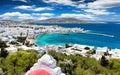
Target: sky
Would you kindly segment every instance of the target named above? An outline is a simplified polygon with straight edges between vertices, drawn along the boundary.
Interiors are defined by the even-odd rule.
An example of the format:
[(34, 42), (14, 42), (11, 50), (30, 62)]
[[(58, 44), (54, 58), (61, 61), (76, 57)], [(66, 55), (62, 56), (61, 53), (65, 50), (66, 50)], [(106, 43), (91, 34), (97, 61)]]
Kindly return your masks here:
[(83, 20), (101, 21), (120, 21), (120, 0), (0, 0), (0, 20), (8, 19), (15, 20), (24, 20), (29, 19), (38, 20), (42, 20), (50, 18), (75, 18)]

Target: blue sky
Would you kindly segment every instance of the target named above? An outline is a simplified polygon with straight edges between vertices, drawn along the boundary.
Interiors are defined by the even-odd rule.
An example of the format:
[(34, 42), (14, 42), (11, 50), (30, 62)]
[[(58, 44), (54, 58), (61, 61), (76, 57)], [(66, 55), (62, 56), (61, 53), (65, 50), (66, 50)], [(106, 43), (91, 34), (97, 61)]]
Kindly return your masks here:
[(120, 21), (120, 0), (0, 0), (0, 19), (6, 19), (21, 20), (28, 19), (41, 20), (51, 18), (59, 18), (70, 17), (80, 19), (86, 20), (101, 21)]

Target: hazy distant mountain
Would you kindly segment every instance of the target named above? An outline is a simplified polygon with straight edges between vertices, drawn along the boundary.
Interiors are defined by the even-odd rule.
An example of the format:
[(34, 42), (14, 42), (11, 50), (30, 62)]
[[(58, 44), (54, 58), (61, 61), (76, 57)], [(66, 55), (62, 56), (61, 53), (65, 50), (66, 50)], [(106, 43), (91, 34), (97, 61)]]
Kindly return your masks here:
[(3, 22), (7, 23), (5, 22), (10, 23), (22, 23), (20, 21), (10, 20), (0, 20), (0, 22), (1, 22), (5, 23)]
[(44, 23), (49, 24), (68, 24), (73, 23), (74, 24), (79, 23), (77, 24), (86, 23), (90, 23), (94, 24), (99, 23), (105, 23), (103, 22), (96, 22), (85, 20), (81, 20), (73, 18), (50, 18), (52, 19), (41, 20), (37, 20), (29, 19), (21, 21), (7, 20), (0, 20), (0, 25), (7, 25), (11, 24), (15, 25), (16, 24), (17, 25), (22, 23), (23, 25), (23, 23), (30, 24), (34, 24), (39, 23), (40, 24)]
[(12, 25), (10, 24), (14, 25), (17, 25), (22, 23), (20, 21), (8, 20), (0, 20), (0, 26), (5, 25), (3, 26), (8, 25)]
[(24, 23), (33, 23), (37, 20), (31, 19), (27, 19), (20, 22)]
[[(55, 23), (53, 24), (58, 23), (64, 24), (69, 23), (89, 23), (90, 21), (85, 20), (81, 20), (73, 18), (50, 18), (52, 19), (41, 20), (35, 21), (31, 21), (31, 19), (29, 23)], [(28, 22), (28, 21), (27, 20), (27, 22)]]

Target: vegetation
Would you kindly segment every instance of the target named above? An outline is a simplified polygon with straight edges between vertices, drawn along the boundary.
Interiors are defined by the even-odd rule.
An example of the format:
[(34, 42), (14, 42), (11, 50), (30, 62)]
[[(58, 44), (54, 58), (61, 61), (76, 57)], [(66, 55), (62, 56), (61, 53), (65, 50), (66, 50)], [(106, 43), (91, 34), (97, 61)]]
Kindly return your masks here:
[(3, 48), (1, 48), (0, 55), (0, 57), (6, 58), (8, 55), (9, 54), (8, 51)]
[(63, 72), (68, 75), (120, 75), (120, 67), (119, 69), (120, 65), (120, 60), (116, 59), (112, 59), (108, 60), (103, 56), (101, 59), (101, 60), (98, 61), (93, 58), (86, 57), (82, 57), (81, 55), (72, 56), (74, 55), (67, 56), (66, 54), (58, 53), (54, 51), (50, 51), (49, 54), (51, 54), (57, 61), (57, 65), (61, 67), (62, 68), (62, 72)]
[(66, 49), (67, 48), (72, 47), (70, 44), (65, 44)]
[(110, 55), (108, 52), (108, 51), (103, 54), (106, 56)]
[(0, 40), (0, 48), (6, 48), (7, 46), (5, 42)]
[(36, 52), (32, 51), (18, 51), (15, 53), (10, 53), (6, 58), (0, 57), (0, 70), (1, 68), (3, 72), (0, 73), (0, 75), (24, 75), (24, 73), (30, 69), (30, 66), (31, 68), (36, 61), (37, 63), (38, 58), (40, 58)]
[[(67, 75), (120, 75), (120, 60), (116, 59), (113, 59), (107, 60), (104, 55), (101, 59), (101, 60), (98, 61), (93, 58), (85, 57), (84, 57), (80, 55), (72, 55), (66, 56), (68, 55), (60, 53), (53, 51), (49, 51), (49, 54), (53, 56), (57, 61), (57, 66), (60, 66), (62, 70), (62, 72), (63, 72)], [(20, 50), (15, 53), (10, 53), (5, 57), (0, 57), (0, 75), (24, 75), (26, 71), (28, 71), (29, 70), (31, 66), (33, 66), (34, 63), (38, 61), (37, 60), (41, 57), (34, 51), (22, 51)]]
[(5, 50), (6, 46), (7, 48), (6, 42), (0, 40), (0, 57), (6, 58), (8, 54), (8, 51)]
[(95, 54), (96, 52), (96, 50), (92, 49), (94, 50), (91, 50), (87, 51), (87, 54)]
[(17, 37), (17, 41), (24, 44), (26, 39), (26, 37)]
[(88, 47), (83, 48), (86, 50), (90, 50), (90, 48)]
[(102, 56), (101, 61), (101, 65), (105, 67), (109, 65), (109, 61), (104, 57), (106, 56)]

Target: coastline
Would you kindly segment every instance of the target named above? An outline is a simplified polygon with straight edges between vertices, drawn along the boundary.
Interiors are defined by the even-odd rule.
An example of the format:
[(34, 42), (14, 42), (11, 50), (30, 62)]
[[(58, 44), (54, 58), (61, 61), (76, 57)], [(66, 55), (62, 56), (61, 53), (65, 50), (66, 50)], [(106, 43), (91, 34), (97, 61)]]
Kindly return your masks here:
[[(41, 36), (43, 36), (44, 39), (44, 36), (47, 37), (47, 35), (50, 35), (51, 36), (51, 40), (52, 38), (55, 39), (56, 38), (56, 40), (59, 40), (60, 41), (60, 40), (56, 38), (57, 35), (59, 35), (59, 36), (63, 36), (64, 39), (65, 39), (64, 37), (68, 37), (69, 38), (69, 35), (72, 38), (72, 35), (75, 36), (76, 34), (81, 34), (81, 35), (84, 35), (84, 34), (90, 34), (91, 35), (91, 34), (97, 36), (98, 38), (99, 36), (103, 36), (107, 38), (111, 38), (111, 39), (114, 39), (115, 37), (113, 37), (112, 35), (104, 34), (104, 35), (101, 35), (101, 33), (96, 33), (95, 34), (94, 33), (92, 34), (92, 32), (81, 33), (82, 32), (74, 33), (74, 32), (70, 32), (71, 33), (63, 34), (63, 33), (49, 33), (49, 34), (47, 33), (43, 35), (39, 35), (37, 39), (35, 39), (35, 44), (40, 46), (40, 44), (36, 43), (37, 41), (40, 41), (38, 39), (40, 39)], [(113, 48), (112, 46), (106, 46), (107, 45), (97, 46), (97, 45), (91, 45), (89, 44), (89, 46), (95, 46), (95, 47), (104, 47), (105, 46), (109, 48), (115, 49), (116, 47)], [(75, 43), (76, 42), (72, 43), (72, 42), (68, 42), (72, 44), (82, 44), (82, 45), (88, 45), (88, 44), (84, 44), (84, 43)], [(53, 43), (52, 44), (50, 43), (50, 45), (59, 45), (59, 42), (58, 43)], [(68, 43), (61, 42), (60, 45), (64, 45)], [(41, 38), (42, 42), (47, 41), (42, 39)], [(55, 38), (53, 36), (56, 35)], [(45, 39), (49, 39), (49, 37)], [(49, 45), (49, 42), (47, 43)], [(61, 43), (63, 43), (63, 44), (61, 44)], [(67, 40), (70, 41), (70, 40)], [(73, 38), (74, 39), (74, 37)], [(44, 46), (42, 45), (42, 46)], [(80, 35), (79, 35), (80, 36)], [(59, 38), (59, 37), (58, 37)], [(92, 40), (92, 39), (91, 39)], [(55, 41), (55, 40), (54, 40)], [(71, 40), (72, 41), (72, 40)], [(73, 40), (74, 41), (74, 40)], [(78, 40), (79, 41), (79, 40)], [(57, 42), (57, 41), (56, 41)], [(118, 49), (119, 49), (119, 48)]]
[[(72, 54), (80, 54), (84, 56), (86, 56), (86, 52), (85, 47), (91, 47), (97, 51), (98, 51), (98, 57), (101, 57), (102, 55), (99, 56), (99, 51), (103, 53), (102, 54), (110, 49), (112, 50), (113, 55), (117, 52), (119, 52), (120, 50), (118, 47), (117, 49), (116, 43), (110, 43), (115, 40), (114, 39), (116, 40), (116, 36), (112, 35), (99, 33), (92, 31), (92, 29), (89, 30), (89, 29), (82, 27), (70, 27), (70, 29), (68, 25), (68, 27), (56, 26), (49, 26), (39, 25), (41, 26), (33, 25), (25, 25), (21, 24), (17, 26), (16, 25), (12, 25), (3, 27), (1, 28), (4, 29), (4, 33), (3, 31), (0, 36), (6, 41), (6, 37), (7, 39), (8, 44), (10, 39), (11, 40), (13, 39), (17, 41), (18, 40), (13, 37), (27, 37), (27, 39), (30, 43), (34, 44), (30, 47), (26, 47), (28, 46), (21, 44), (21, 45), (17, 47), (20, 48), (24, 50), (29, 50), (34, 49), (38, 51), (39, 52), (41, 50), (45, 50), (45, 46), (47, 45), (50, 46), (50, 50), (57, 50), (62, 47), (62, 48), (64, 48), (59, 50), (63, 51), (62, 53), (64, 53), (65, 52), (67, 55)], [(46, 39), (41, 39), (39, 40), (43, 42), (43, 46), (38, 45), (36, 42), (39, 37), (39, 36), (43, 36), (46, 35)], [(72, 44), (73, 46), (74, 47), (66, 48), (65, 48), (65, 44)], [(12, 47), (11, 44), (9, 44), (10, 46), (11, 47), (6, 49), (12, 49), (13, 46), (16, 50), (14, 51), (17, 51), (17, 49), (14, 44)], [(76, 52), (73, 51), (76, 50), (76, 46), (78, 47)], [(52, 36), (55, 34), (57, 34), (57, 36)], [(54, 43), (58, 41), (59, 41), (57, 45), (57, 43)], [(47, 42), (44, 40), (48, 39)], [(110, 48), (114, 46), (115, 48)], [(47, 35), (50, 35), (48, 38)], [(110, 39), (111, 40), (106, 40), (106, 39)], [(95, 57), (93, 56), (95, 59), (96, 57), (95, 55)], [(117, 56), (114, 57), (117, 58)], [(101, 26), (100, 24), (99, 26)], [(50, 41), (50, 45), (49, 43)], [(108, 45), (109, 43), (109, 47)], [(65, 49), (65, 51), (63, 50)], [(120, 55), (119, 53), (118, 55)], [(101, 37), (102, 36), (104, 37)], [(60, 40), (61, 39), (63, 40)], [(61, 45), (62, 44), (64, 45)]]
[[(23, 33), (23, 36), (26, 36), (28, 31), (28, 37), (27, 39), (32, 43), (34, 42), (36, 44), (35, 42), (37, 37), (44, 34), (59, 33), (65, 35), (69, 35), (69, 33), (76, 33), (80, 34), (79, 33), (86, 34), (90, 34), (90, 35), (85, 37), (91, 38), (91, 35), (93, 36), (96, 35), (99, 39), (99, 36), (104, 36), (103, 39), (105, 36), (106, 40), (108, 38), (110, 38), (110, 42), (112, 39), (116, 39), (116, 37), (119, 38), (119, 37), (115, 35), (111, 35), (107, 34), (94, 32), (90, 32), (89, 33), (89, 29), (83, 27), (81, 26), (82, 27), (78, 27), (75, 25), (71, 26), (67, 25), (69, 27), (63, 27), (58, 25), (52, 26), (37, 25), (20, 24), (16, 26), (17, 25), (11, 24), (7, 24), (9, 25), (1, 28), (4, 29), (5, 33), (4, 31), (1, 35), (2, 37), (5, 36), (10, 36), (14, 35), (14, 37), (20, 36), (20, 33)], [(92, 40), (93, 39), (89, 39), (85, 41), (87, 41), (91, 40), (90, 42), (88, 43), (93, 42), (95, 41), (92, 41)], [(104, 42), (104, 40), (103, 40), (99, 43)], [(98, 25), (98, 26), (102, 26), (103, 25)], [(88, 25), (86, 26), (89, 28)], [(93, 44), (90, 45), (94, 46)], [(83, 39), (85, 38), (86, 39), (84, 36)], [(97, 39), (96, 36), (95, 39)], [(106, 46), (108, 45), (103, 45)], [(86, 25), (82, 25), (84, 26)], [(97, 25), (95, 26), (97, 27)], [(18, 29), (19, 27), (19, 31)], [(81, 34), (80, 36), (82, 36)], [(97, 44), (96, 42), (95, 44)], [(90, 30), (91, 31), (91, 28)], [(23, 30), (25, 31), (22, 31)]]

